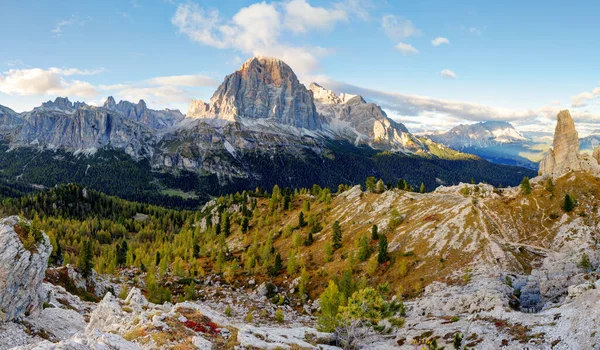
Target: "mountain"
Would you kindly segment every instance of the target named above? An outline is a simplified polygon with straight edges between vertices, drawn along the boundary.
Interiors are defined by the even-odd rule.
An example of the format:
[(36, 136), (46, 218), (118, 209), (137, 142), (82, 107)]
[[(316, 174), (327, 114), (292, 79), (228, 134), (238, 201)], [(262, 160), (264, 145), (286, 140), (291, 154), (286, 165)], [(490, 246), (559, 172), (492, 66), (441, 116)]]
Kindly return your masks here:
[[(179, 196), (187, 203), (190, 198), (200, 202), (210, 196), (258, 187), (271, 188), (276, 184), (283, 187), (310, 187), (314, 184), (336, 188), (340, 183), (355, 184), (363, 182), (366, 177), (373, 176), (395, 183), (400, 177), (417, 189), (422, 182), (428, 190), (446, 184), (479, 180), (498, 185), (514, 184), (536, 172), (514, 167), (505, 167), (489, 163), (476, 156), (456, 151), (428, 139), (416, 137), (405, 126), (390, 119), (378, 105), (368, 102), (361, 96), (334, 93), (314, 83), (306, 89), (287, 64), (277, 59), (259, 57), (249, 59), (235, 72), (227, 76), (207, 103), (198, 100), (192, 101), (185, 117), (178, 111), (149, 109), (143, 99), (136, 103), (108, 98), (102, 106), (96, 107), (62, 98), (47, 102), (31, 111), (18, 114), (11, 113), (3, 127), (12, 128), (4, 136), (5, 147), (12, 152), (0, 155), (0, 176), (38, 186), (52, 187), (58, 183), (73, 182), (91, 184), (98, 190), (110, 189), (111, 193), (137, 200), (149, 199), (156, 200), (158, 195)], [(121, 176), (122, 187), (115, 186), (115, 167), (124, 165), (124, 155), (131, 157), (131, 163), (125, 167), (133, 173), (146, 175), (133, 177)]]
[(517, 165), (526, 167), (532, 169), (537, 169), (537, 164), (524, 156), (522, 154), (537, 153), (532, 149), (535, 143), (516, 130), (510, 123), (502, 121), (487, 121), (468, 125), (462, 124), (455, 127), (444, 133), (437, 133), (426, 135), (431, 139), (454, 149), (480, 156), (485, 159), (500, 164)]
[(510, 123), (502, 121), (487, 121), (469, 125), (462, 124), (455, 127), (445, 133), (429, 135), (431, 139), (444, 144), (455, 149), (460, 150), (468, 148), (482, 148), (511, 143), (526, 142), (529, 140), (516, 130)]
[(428, 153), (427, 147), (418, 138), (411, 134), (405, 126), (388, 118), (385, 112), (377, 104), (366, 102), (362, 96), (343, 94), (339, 96), (316, 83), (312, 83), (309, 88), (313, 93), (317, 110), (321, 114), (326, 118), (328, 128), (332, 134), (358, 144), (368, 144), (375, 148), (391, 149), (398, 151), (419, 152)]
[(113, 97), (109, 96), (103, 105), (103, 107), (109, 110), (119, 112), (130, 119), (141, 123), (155, 129), (162, 129), (170, 127), (184, 119), (184, 115), (178, 110), (172, 110), (166, 109), (161, 111), (149, 109), (144, 100), (140, 100), (137, 104), (132, 103), (128, 101), (121, 101), (117, 104)]
[(274, 122), (279, 124), (312, 130), (320, 130), (322, 122), (320, 117), (316, 110), (312, 95), (299, 81), (292, 69), (282, 61), (273, 58), (255, 57), (245, 62), (239, 70), (225, 77), (223, 82), (214, 93), (208, 105), (200, 101), (193, 101), (187, 117), (206, 118), (213, 118), (240, 122), (253, 120)]

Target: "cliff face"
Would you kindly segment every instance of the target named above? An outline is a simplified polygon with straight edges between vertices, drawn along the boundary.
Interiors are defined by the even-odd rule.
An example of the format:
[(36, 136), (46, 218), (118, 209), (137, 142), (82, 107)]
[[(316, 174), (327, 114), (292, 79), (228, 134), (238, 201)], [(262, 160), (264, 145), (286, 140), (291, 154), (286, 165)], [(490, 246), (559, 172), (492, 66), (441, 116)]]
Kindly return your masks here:
[(280, 124), (313, 130), (321, 130), (321, 119), (315, 108), (312, 94), (300, 82), (289, 66), (282, 61), (272, 58), (254, 57), (244, 63), (239, 70), (227, 76), (223, 82), (214, 93), (208, 105), (200, 101), (194, 101), (188, 113), (188, 117), (205, 118), (216, 118), (231, 121), (257, 120), (264, 119), (276, 122)]
[(21, 318), (41, 308), (44, 299), (42, 285), (48, 260), (52, 250), (48, 237), (43, 233), (40, 242), (36, 242), (30, 250), (25, 248), (17, 232), (23, 229), (16, 226), (21, 222), (17, 216), (13, 216), (0, 220), (0, 321), (9, 321)]
[(13, 145), (38, 146), (46, 148), (60, 148), (75, 151), (92, 151), (107, 146), (122, 149), (135, 158), (152, 153), (148, 145), (155, 136), (149, 128), (142, 124), (124, 117), (119, 113), (100, 108), (86, 107), (77, 109), (70, 114), (59, 111), (43, 110), (37, 109), (24, 115), (24, 121), (9, 138)]
[(126, 101), (121, 101), (117, 104), (112, 96), (109, 96), (102, 107), (110, 110), (119, 112), (129, 119), (134, 120), (155, 129), (163, 129), (171, 126), (182, 120), (185, 117), (177, 110), (153, 110), (148, 108), (144, 100), (141, 100), (136, 104)]
[(598, 160), (600, 153), (600, 149), (595, 149), (592, 156), (580, 153), (578, 133), (576, 131), (574, 122), (568, 110), (563, 110), (557, 116), (557, 124), (555, 130), (553, 144), (553, 148), (546, 153), (540, 163), (539, 175), (549, 175), (556, 178), (573, 171), (584, 171), (596, 173), (600, 172), (600, 168)]
[(358, 144), (370, 144), (375, 147), (380, 148), (412, 152), (427, 151), (427, 147), (411, 134), (403, 124), (396, 122), (388, 117), (381, 107), (374, 103), (368, 103), (361, 96), (344, 94), (337, 95), (333, 92), (313, 82), (309, 87), (313, 94), (318, 112), (324, 116), (329, 130), (339, 137), (347, 139)]

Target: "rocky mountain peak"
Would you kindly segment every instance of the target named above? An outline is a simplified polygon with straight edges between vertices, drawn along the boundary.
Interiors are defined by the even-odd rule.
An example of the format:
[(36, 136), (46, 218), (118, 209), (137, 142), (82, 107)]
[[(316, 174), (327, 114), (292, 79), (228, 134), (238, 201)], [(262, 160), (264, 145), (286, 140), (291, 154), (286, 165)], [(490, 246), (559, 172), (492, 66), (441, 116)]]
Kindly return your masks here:
[(142, 99), (140, 99), (137, 105), (139, 111), (143, 111), (143, 110), (147, 109), (147, 106), (144, 100)]
[(578, 134), (575, 128), (574, 122), (568, 110), (562, 110), (557, 116), (557, 124), (555, 129), (553, 145), (556, 164), (560, 166), (574, 160), (574, 157), (579, 154), (580, 148), (579, 150)]
[(109, 96), (106, 100), (103, 105), (103, 107), (110, 109), (112, 109), (116, 106), (116, 102), (113, 96)]
[(188, 116), (203, 118), (215, 118), (233, 121), (256, 120), (263, 119), (285, 125), (314, 130), (322, 129), (321, 119), (316, 110), (312, 94), (299, 81), (297, 77), (290, 67), (279, 59), (264, 57), (253, 57), (244, 63), (239, 70), (227, 76), (213, 95), (208, 106), (196, 101), (189, 107)]
[(340, 104), (349, 102), (352, 98), (359, 97), (361, 102), (362, 103), (367, 103), (361, 96), (342, 93), (338, 95), (334, 92), (325, 88), (317, 83), (314, 82), (310, 84), (309, 88), (313, 93), (314, 98), (316, 103), (329, 104)]
[[(571, 171), (585, 171), (597, 173), (600, 171), (600, 167), (596, 158), (585, 154), (580, 153), (579, 139), (572, 116), (568, 110), (563, 110), (558, 113), (557, 118), (557, 123), (554, 134), (553, 147), (544, 156), (540, 163), (539, 175), (549, 174), (553, 177), (559, 177)], [(599, 155), (598, 151), (594, 150), (594, 154)]]

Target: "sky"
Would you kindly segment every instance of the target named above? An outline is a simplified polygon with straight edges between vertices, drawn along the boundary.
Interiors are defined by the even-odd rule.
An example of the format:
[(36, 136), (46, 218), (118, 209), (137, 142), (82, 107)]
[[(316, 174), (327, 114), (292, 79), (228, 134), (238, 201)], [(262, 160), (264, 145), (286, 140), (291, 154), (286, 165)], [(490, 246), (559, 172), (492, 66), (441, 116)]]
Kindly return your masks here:
[(600, 24), (597, 20), (600, 4), (596, 1), (423, 1), (308, 0), (256, 1), (230, 0), (226, 1), (128, 0), (85, 1), (75, 0), (37, 1), (24, 0), (1, 2), (0, 42), (0, 103), (21, 113), (58, 96), (99, 105), (109, 96), (135, 102), (143, 98), (152, 109), (176, 108), (185, 112), (191, 99), (209, 100), (219, 83), (250, 57), (260, 55), (280, 58), (290, 65), (304, 84), (314, 81), (337, 92), (355, 93), (381, 105), (390, 117), (405, 124), (413, 132), (444, 130), (459, 124), (491, 120), (509, 121), (520, 131), (553, 131), (558, 110), (570, 108), (582, 137), (600, 127)]

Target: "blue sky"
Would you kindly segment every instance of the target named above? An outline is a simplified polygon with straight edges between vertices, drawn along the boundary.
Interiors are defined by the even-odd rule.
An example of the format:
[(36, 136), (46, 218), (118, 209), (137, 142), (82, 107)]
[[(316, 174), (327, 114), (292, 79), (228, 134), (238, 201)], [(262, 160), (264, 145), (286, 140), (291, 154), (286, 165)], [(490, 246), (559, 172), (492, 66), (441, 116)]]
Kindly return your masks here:
[(119, 99), (137, 100), (143, 98), (153, 108), (178, 108), (185, 112), (190, 98), (209, 99), (217, 84), (249, 57), (259, 54), (282, 58), (295, 70), (302, 82), (307, 84), (314, 80), (338, 92), (360, 93), (383, 106), (390, 116), (405, 123), (411, 130), (446, 129), (452, 125), (487, 120), (509, 120), (521, 130), (551, 130), (558, 109), (570, 108), (583, 134), (596, 128), (600, 109), (599, 45), (600, 29), (597, 16), (600, 6), (597, 2), (531, 1), (435, 1), (291, 0), (264, 2), (235, 0), (231, 1), (122, 0), (118, 1), (24, 1), (1, 3), (0, 41), (0, 103), (19, 111), (28, 110), (58, 95), (99, 104), (110, 94)]

